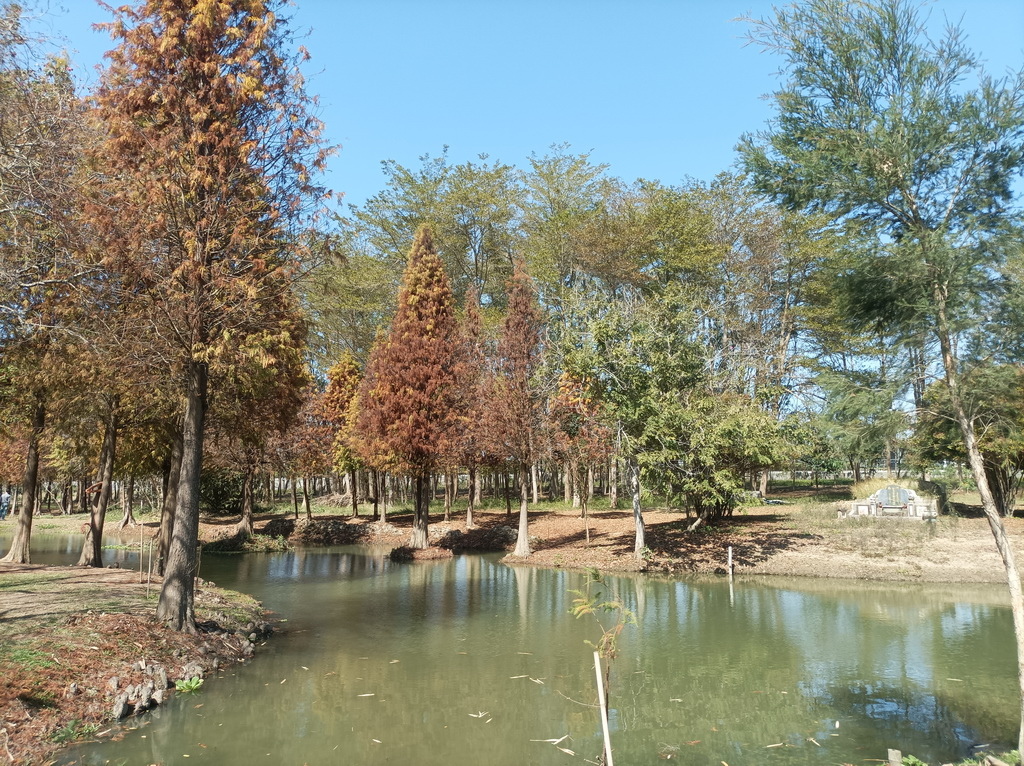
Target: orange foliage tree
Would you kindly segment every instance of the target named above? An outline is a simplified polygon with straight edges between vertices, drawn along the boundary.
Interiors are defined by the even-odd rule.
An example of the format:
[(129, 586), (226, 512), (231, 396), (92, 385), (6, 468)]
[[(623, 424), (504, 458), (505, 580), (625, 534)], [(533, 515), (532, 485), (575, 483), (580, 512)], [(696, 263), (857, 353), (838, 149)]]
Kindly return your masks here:
[(532, 280), (521, 265), (517, 264), (509, 289), (508, 310), (498, 346), (490, 407), (490, 435), (491, 451), (498, 457), (512, 462), (517, 467), (520, 493), (520, 511), (517, 541), (514, 556), (527, 556), (531, 553), (528, 537), (528, 496), (531, 466), (536, 457), (543, 426), (543, 399), (535, 377), (541, 357), (542, 317), (537, 303)]
[(410, 252), (399, 295), (397, 310), (388, 334), (377, 342), (372, 350), (360, 399), (361, 404), (357, 422), (361, 445), (365, 445), (368, 462), (382, 468), (392, 467), (410, 476), (415, 482), (415, 511), (410, 547), (420, 549), (428, 547), (428, 498), (423, 486), (434, 470), (443, 464), (450, 451), (458, 401), (457, 366), (458, 358), (457, 327), (452, 290), (428, 228), (424, 226), (419, 229)]
[(333, 428), (333, 443), (332, 447), (333, 467), (348, 474), (353, 517), (358, 514), (358, 499), (356, 473), (360, 463), (353, 441), (353, 431), (357, 417), (358, 393), (362, 375), (358, 364), (352, 354), (346, 350), (342, 355), (338, 362), (328, 370), (328, 383), (321, 400), (324, 420)]
[(199, 480), (212, 365), (233, 357), (240, 364), (275, 365), (274, 346), (291, 347), (290, 337), (303, 331), (293, 312), (280, 310), (288, 300), (295, 234), (321, 193), (309, 180), (327, 157), (319, 137), (321, 126), (304, 91), (296, 60), (287, 55), (292, 39), (277, 15), (282, 0), (147, 0), (135, 8), (121, 6), (109, 30), (120, 43), (108, 56), (110, 63), (95, 99), (107, 136), (96, 162), (109, 179), (92, 210), (95, 228), (109, 233), (104, 264), (131, 297), (150, 307), (148, 331), (172, 341), (166, 364), (176, 375), (184, 403), (181, 464), (173, 528), (157, 615), (174, 629), (195, 632), (194, 589), (199, 508)]

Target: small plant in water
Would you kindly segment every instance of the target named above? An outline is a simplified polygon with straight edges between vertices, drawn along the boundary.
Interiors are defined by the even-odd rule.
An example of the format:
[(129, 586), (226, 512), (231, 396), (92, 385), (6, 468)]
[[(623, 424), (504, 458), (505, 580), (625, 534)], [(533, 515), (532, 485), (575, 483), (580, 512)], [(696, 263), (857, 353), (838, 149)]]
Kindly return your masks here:
[[(618, 599), (602, 600), (602, 592), (592, 593), (593, 586), (605, 584), (599, 572), (595, 568), (587, 572), (586, 590), (569, 590), (575, 597), (570, 612), (578, 619), (585, 615), (593, 615), (601, 631), (601, 636), (596, 644), (588, 640), (585, 642), (594, 649), (595, 668), (598, 676), (598, 692), (602, 729), (604, 737), (604, 750), (602, 763), (612, 766), (613, 760), (608, 721), (610, 673), (610, 662), (618, 653), (618, 637), (625, 626), (636, 622), (634, 614)], [(613, 623), (603, 622), (600, 616), (614, 614), (616, 619)], [(601, 658), (609, 660), (605, 665), (602, 674)]]
[(187, 693), (195, 693), (203, 686), (203, 679), (197, 676), (187, 679), (180, 679), (175, 682), (175, 687), (178, 692)]
[[(587, 644), (599, 652), (600, 656), (605, 659), (614, 659), (617, 653), (617, 639), (625, 625), (636, 624), (635, 616), (618, 599), (602, 600), (602, 592), (592, 593), (594, 586), (604, 586), (605, 583), (600, 572), (595, 569), (587, 571), (586, 590), (570, 590), (569, 593), (575, 596), (570, 612), (578, 619), (586, 615), (593, 615), (601, 631), (601, 635), (596, 644), (588, 640)], [(615, 621), (611, 623), (602, 622), (601, 615), (615, 615)]]

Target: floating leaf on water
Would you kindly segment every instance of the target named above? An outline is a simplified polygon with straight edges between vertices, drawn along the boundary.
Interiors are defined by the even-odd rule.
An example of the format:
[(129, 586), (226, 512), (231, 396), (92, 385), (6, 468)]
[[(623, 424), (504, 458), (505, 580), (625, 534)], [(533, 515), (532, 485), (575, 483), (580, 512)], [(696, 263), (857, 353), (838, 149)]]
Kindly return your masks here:
[(533, 653), (531, 652), (517, 652), (518, 655), (521, 655), (532, 656)]
[(548, 743), (552, 744), (557, 745), (569, 737), (568, 734), (556, 739), (531, 739), (530, 742), (539, 742)]
[(389, 664), (395, 664), (400, 662), (400, 660), (396, 659), (389, 661)]
[(531, 681), (540, 685), (544, 685), (544, 683), (542, 679), (534, 678), (530, 678)]
[(575, 752), (569, 749), (558, 746), (560, 747), (556, 747), (561, 751), (570, 755), (575, 756)]
[(382, 744), (382, 742), (380, 740), (376, 739), (372, 739), (371, 741), (377, 744)]
[(308, 671), (309, 669), (308, 667), (304, 666), (300, 666), (302, 669)]
[(480, 712), (467, 714), (471, 717), (477, 718), (481, 718), (488, 714), (488, 712), (486, 711), (482, 711)]
[(766, 746), (766, 750), (768, 748), (774, 748), (782, 746), (786, 743), (782, 742), (781, 742), (779, 743), (771, 744)]
[(669, 702), (683, 702), (683, 699), (679, 698), (670, 698)]
[(360, 694), (356, 696), (358, 697), (371, 697), (375, 696), (375, 693), (363, 693), (365, 694)]
[(819, 742), (816, 741), (813, 737), (809, 737), (808, 740), (814, 744), (819, 747), (822, 747)]
[(283, 679), (282, 680), (280, 683), (280, 684), (284, 684), (287, 680), (287, 678)]
[(945, 680), (950, 681), (959, 682), (963, 682), (963, 679), (955, 678), (948, 678)]
[(518, 675), (509, 677), (511, 679), (519, 679), (526, 678), (528, 677), (527, 673), (522, 675)]

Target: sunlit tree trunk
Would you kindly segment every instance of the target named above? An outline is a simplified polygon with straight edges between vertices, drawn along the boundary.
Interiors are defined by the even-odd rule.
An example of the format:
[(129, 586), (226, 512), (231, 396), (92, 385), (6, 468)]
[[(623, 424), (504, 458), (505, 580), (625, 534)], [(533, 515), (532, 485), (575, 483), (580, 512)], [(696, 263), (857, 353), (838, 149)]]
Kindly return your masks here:
[(234, 534), (246, 539), (251, 538), (254, 533), (253, 513), (254, 495), (254, 485), (255, 467), (247, 460), (243, 475), (241, 517), (234, 529)]
[(80, 566), (102, 567), (102, 540), (106, 512), (111, 496), (112, 481), (116, 449), (117, 419), (117, 396), (109, 404), (105, 419), (104, 436), (100, 452), (99, 489), (94, 500), (90, 521), (84, 537), (82, 552), (77, 563)]
[(204, 431), (208, 392), (208, 369), (205, 363), (192, 360), (189, 365), (189, 381), (182, 436), (182, 461), (177, 494), (177, 503), (171, 540), (156, 617), (173, 629), (192, 634), (196, 633), (194, 605), (195, 581), (198, 561), (197, 554), (201, 473)]
[(429, 483), (429, 478), (422, 473), (418, 473), (414, 479), (415, 486), (414, 513), (413, 523), (409, 546), (414, 549), (425, 549), (429, 546), (428, 525), (429, 495), (430, 490)]
[(635, 529), (635, 536), (634, 553), (637, 558), (641, 558), (646, 547), (645, 536), (645, 527), (641, 504), (641, 489), (639, 465), (636, 458), (631, 458), (627, 460), (630, 479), (632, 506)]
[(468, 501), (466, 517), (466, 530), (475, 528), (473, 516), (477, 492), (477, 469), (475, 465), (470, 465), (468, 469)]
[(531, 555), (528, 532), (528, 511), (530, 466), (526, 463), (519, 463), (519, 487), (520, 501), (518, 534), (513, 556), (524, 557)]
[(157, 571), (163, 576), (169, 553), (177, 507), (177, 502), (182, 460), (182, 438), (181, 429), (175, 424), (172, 440), (167, 479), (167, 484), (163, 500), (160, 525), (158, 536), (158, 552)]
[(122, 518), (116, 527), (120, 530), (122, 530), (129, 526), (138, 526), (134, 516), (135, 476), (129, 476), (126, 480), (122, 500), (122, 507), (123, 513)]
[(33, 516), (35, 508), (37, 492), (40, 441), (45, 424), (46, 414), (45, 405), (41, 398), (37, 398), (29, 439), (25, 470), (22, 481), (21, 508), (15, 533), (10, 549), (2, 560), (9, 563), (24, 564), (31, 563), (30, 554), (30, 544)]

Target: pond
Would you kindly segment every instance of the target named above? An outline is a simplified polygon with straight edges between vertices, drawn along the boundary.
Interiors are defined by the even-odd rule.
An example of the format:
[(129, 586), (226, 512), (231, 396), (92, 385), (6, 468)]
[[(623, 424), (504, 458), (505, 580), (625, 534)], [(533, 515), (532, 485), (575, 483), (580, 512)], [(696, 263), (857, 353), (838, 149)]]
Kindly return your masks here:
[[(179, 694), (157, 711), (126, 726), (121, 741), (82, 745), (65, 752), (60, 763), (373, 764), (563, 764), (596, 761), (602, 747), (590, 642), (601, 634), (593, 618), (574, 619), (569, 613), (574, 590), (586, 587), (583, 573), (506, 567), (493, 556), (464, 556), (444, 562), (393, 564), (378, 550), (350, 547), (240, 556), (204, 556), (202, 577), (252, 594), (288, 621), (247, 666), (234, 666), (194, 695)], [(859, 763), (883, 757), (892, 746), (934, 763), (967, 756), (975, 744), (1009, 745), (1016, 738), (1016, 687), (1011, 618), (1003, 591), (998, 586), (897, 585), (802, 579), (675, 580), (639, 577), (610, 577), (601, 592), (622, 599), (638, 622), (624, 629), (611, 671), (611, 727), (617, 763), (801, 764)], [(64, 563), (77, 546), (40, 537), (32, 555), (40, 563)], [(135, 566), (133, 553), (117, 551), (123, 566)]]

